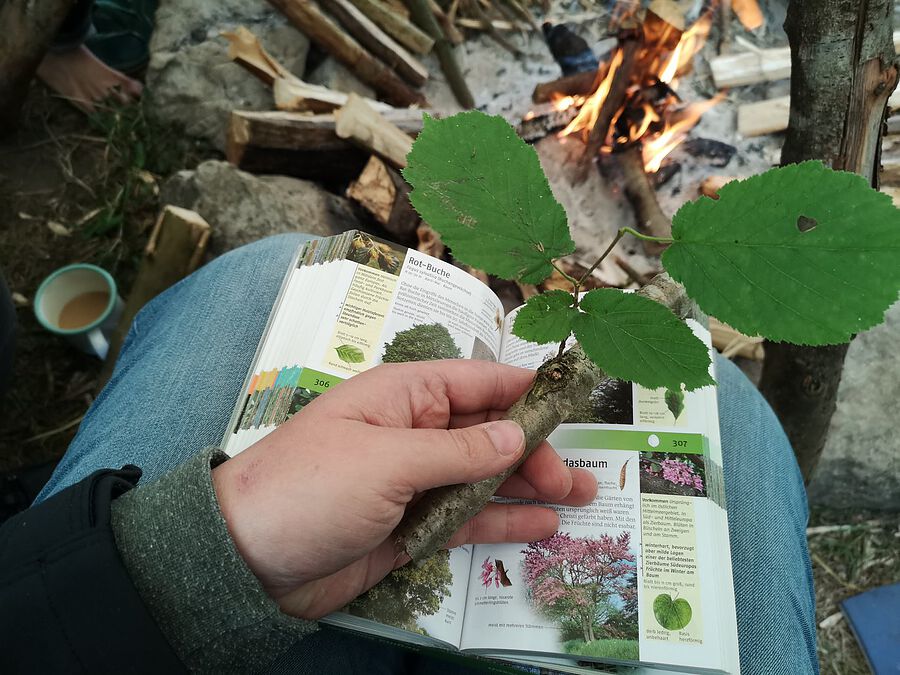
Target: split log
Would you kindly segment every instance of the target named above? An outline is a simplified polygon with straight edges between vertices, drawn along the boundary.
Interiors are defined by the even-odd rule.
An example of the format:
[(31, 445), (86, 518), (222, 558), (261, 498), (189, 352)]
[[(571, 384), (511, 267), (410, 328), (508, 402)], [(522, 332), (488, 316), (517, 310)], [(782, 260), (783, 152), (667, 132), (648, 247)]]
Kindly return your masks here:
[(133, 320), (140, 309), (155, 297), (197, 269), (202, 263), (211, 232), (210, 225), (196, 212), (167, 204), (160, 214), (146, 246), (139, 270), (124, 307), (122, 315), (110, 339), (110, 348), (104, 365), (97, 382), (97, 390), (102, 389), (112, 373), (119, 352)]
[(334, 113), (336, 123), (335, 130), (338, 137), (349, 140), (363, 148), (382, 157), (396, 168), (405, 168), (406, 158), (412, 147), (413, 140), (410, 136), (365, 103), (363, 99), (355, 94), (350, 94), (346, 105)]
[[(348, 99), (348, 94), (336, 91), (320, 85), (311, 84), (295, 78), (289, 79), (280, 78), (275, 80), (273, 89), (275, 105), (278, 110), (300, 112), (328, 113), (346, 104)], [(396, 109), (382, 102), (366, 98), (365, 100), (373, 109), (384, 112)]]
[[(331, 114), (313, 115), (283, 112), (232, 111), (226, 142), (226, 157), (234, 166), (250, 172), (282, 174), (319, 181), (348, 181), (358, 176), (372, 152), (362, 151), (350, 141), (337, 137), (335, 116)], [(422, 129), (422, 111), (407, 109), (395, 109), (384, 113), (385, 118), (407, 133), (415, 135)]]
[[(713, 78), (717, 88), (731, 87), (789, 78), (791, 74), (791, 54), (789, 46), (784, 48), (758, 49), (713, 58), (710, 62)], [(895, 52), (900, 48), (900, 31), (894, 31), (892, 36)]]
[[(813, 159), (821, 160), (835, 169), (856, 172), (877, 188), (882, 131), (888, 99), (899, 78), (891, 24), (894, 3), (889, 0), (870, 0), (864, 3), (837, 3), (830, 0), (802, 0), (789, 3), (785, 27), (791, 46), (792, 65), (790, 121), (781, 158), (782, 165)], [(804, 479), (809, 480), (823, 449), (834, 410), (848, 344), (814, 347), (767, 342), (760, 389), (778, 416), (794, 450)]]
[(414, 21), (427, 33), (434, 39), (434, 51), (438, 58), (443, 72), (454, 95), (461, 106), (466, 109), (471, 109), (475, 107), (474, 100), (457, 61), (451, 43), (438, 24), (430, 4), (425, 0), (406, 0)]
[(698, 190), (699, 194), (714, 199), (718, 199), (718, 192), (723, 186), (732, 181), (737, 179), (737, 177), (731, 176), (710, 176), (703, 180), (700, 185)]
[(585, 71), (557, 79), (553, 81), (540, 84), (535, 87), (532, 96), (533, 103), (546, 103), (551, 102), (559, 96), (587, 96), (596, 90), (604, 74), (599, 74), (595, 72)]
[(269, 0), (271, 4), (284, 14), (294, 26), (309, 37), (314, 43), (346, 66), (364, 82), (370, 85), (388, 102), (398, 106), (427, 105), (425, 98), (421, 93), (412, 89), (391, 69), (375, 57), (354, 39), (345, 33), (310, 0)]
[(765, 19), (757, 0), (731, 0), (731, 4), (734, 12), (744, 27), (748, 30), (753, 31), (765, 26)]
[(232, 31), (224, 31), (219, 34), (229, 42), (229, 50), (228, 55), (231, 60), (247, 70), (267, 85), (272, 86), (278, 79), (289, 80), (299, 80), (267, 52), (260, 42), (257, 36), (244, 26), (239, 26)]
[(348, 0), (320, 0), (327, 11), (334, 16), (358, 42), (412, 85), (418, 87), (422, 86), (428, 79), (428, 72), (427, 68)]
[(357, 179), (349, 185), (345, 196), (358, 202), (391, 234), (401, 242), (405, 242), (412, 236), (419, 224), (419, 217), (410, 202), (408, 197), (410, 190), (409, 186), (398, 173), (386, 165), (381, 159), (373, 155)]
[(397, 12), (395, 7), (388, 6), (379, 0), (350, 0), (353, 4), (377, 25), (408, 49), (419, 54), (428, 54), (433, 48), (434, 40)]
[(761, 362), (764, 358), (765, 352), (763, 345), (763, 337), (749, 337), (710, 316), (709, 325), (713, 346), (727, 358), (738, 356)]
[[(635, 144), (623, 151), (615, 154), (623, 171), (623, 180), (626, 195), (635, 210), (637, 228), (641, 233), (655, 237), (671, 237), (671, 222), (661, 209), (654, 189), (644, 168), (641, 145)], [(659, 255), (666, 246), (657, 243), (642, 240), (642, 244), (647, 255), (654, 256)]]
[(445, 248), (438, 233), (432, 229), (429, 225), (422, 223), (417, 227), (417, 237), (419, 242), (417, 248), (419, 252), (427, 254), (439, 259), (443, 258), (445, 252)]
[(21, 107), (27, 96), (29, 85), (46, 51), (74, 4), (74, 0), (47, 0), (43, 2), (34, 2), (30, 0), (6, 0), (0, 4), (0, 34), (4, 38), (0, 43), (0, 136), (14, 129), (18, 122)]
[[(738, 131), (745, 137), (750, 137), (780, 132), (788, 129), (790, 106), (790, 96), (784, 96), (738, 106)], [(900, 108), (900, 91), (894, 91), (888, 101), (888, 108), (892, 110)]]

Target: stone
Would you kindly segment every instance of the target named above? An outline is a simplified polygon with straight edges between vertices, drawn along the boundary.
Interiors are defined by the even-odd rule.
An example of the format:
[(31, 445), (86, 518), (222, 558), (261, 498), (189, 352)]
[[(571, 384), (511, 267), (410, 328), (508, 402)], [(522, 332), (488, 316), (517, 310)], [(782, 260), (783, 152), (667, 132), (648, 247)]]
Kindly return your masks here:
[(245, 244), (271, 235), (289, 232), (301, 232), (324, 236), (328, 236), (360, 226), (355, 206), (348, 200), (328, 192), (314, 183), (285, 176), (255, 176), (237, 169), (227, 162), (211, 160), (201, 163), (196, 170), (178, 172), (165, 183), (161, 192), (161, 202), (194, 210), (210, 223), (213, 229), (209, 250), (216, 256)]
[(900, 302), (887, 311), (884, 324), (858, 335), (850, 346), (838, 394), (837, 410), (832, 420), (825, 449), (808, 488), (810, 502), (814, 505), (838, 509), (867, 509), (900, 511), (900, 434), (896, 428), (898, 403), (900, 396), (900, 353), (897, 348), (900, 343)]
[(378, 98), (375, 90), (361, 81), (346, 67), (331, 57), (326, 57), (308, 76), (308, 81), (313, 84), (321, 85), (333, 90), (346, 93), (355, 93), (361, 96), (373, 99)]
[(159, 123), (181, 129), (192, 137), (205, 140), (218, 150), (224, 150), (229, 112), (234, 109), (268, 110), (275, 106), (271, 89), (228, 58), (228, 42), (219, 34), (243, 24), (256, 34), (266, 49), (290, 71), (302, 77), (310, 42), (272, 7), (262, 0), (216, 2), (209, 0), (182, 2), (178, 0), (162, 0), (156, 15), (156, 29), (150, 47), (150, 60), (147, 73), (147, 112)]

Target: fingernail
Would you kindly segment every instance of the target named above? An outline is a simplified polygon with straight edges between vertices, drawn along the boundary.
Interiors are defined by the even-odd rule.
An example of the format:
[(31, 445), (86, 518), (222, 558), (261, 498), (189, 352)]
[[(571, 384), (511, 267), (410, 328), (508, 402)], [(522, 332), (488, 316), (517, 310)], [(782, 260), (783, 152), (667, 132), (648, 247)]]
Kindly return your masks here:
[(485, 430), (498, 453), (503, 456), (518, 455), (523, 451), (525, 442), (524, 432), (519, 424), (510, 420), (501, 420), (490, 424)]

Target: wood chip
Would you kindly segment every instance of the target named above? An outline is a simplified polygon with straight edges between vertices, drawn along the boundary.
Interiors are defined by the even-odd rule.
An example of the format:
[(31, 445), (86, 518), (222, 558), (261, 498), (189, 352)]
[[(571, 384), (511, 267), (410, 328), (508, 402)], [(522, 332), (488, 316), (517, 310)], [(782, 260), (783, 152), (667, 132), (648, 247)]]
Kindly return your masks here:
[(48, 229), (56, 235), (66, 237), (71, 236), (72, 233), (70, 229), (58, 222), (54, 221), (47, 221), (46, 226), (47, 224)]

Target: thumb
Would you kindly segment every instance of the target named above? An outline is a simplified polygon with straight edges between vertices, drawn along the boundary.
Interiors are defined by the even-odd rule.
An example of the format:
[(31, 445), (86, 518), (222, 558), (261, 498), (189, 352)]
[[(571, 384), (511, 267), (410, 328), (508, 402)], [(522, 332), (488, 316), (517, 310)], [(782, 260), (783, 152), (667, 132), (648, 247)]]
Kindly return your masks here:
[(510, 420), (501, 420), (463, 428), (445, 429), (414, 429), (397, 432), (393, 440), (392, 453), (403, 467), (401, 476), (417, 493), (438, 486), (473, 482), (497, 475), (512, 465), (522, 456), (525, 446), (524, 432), (519, 424)]

